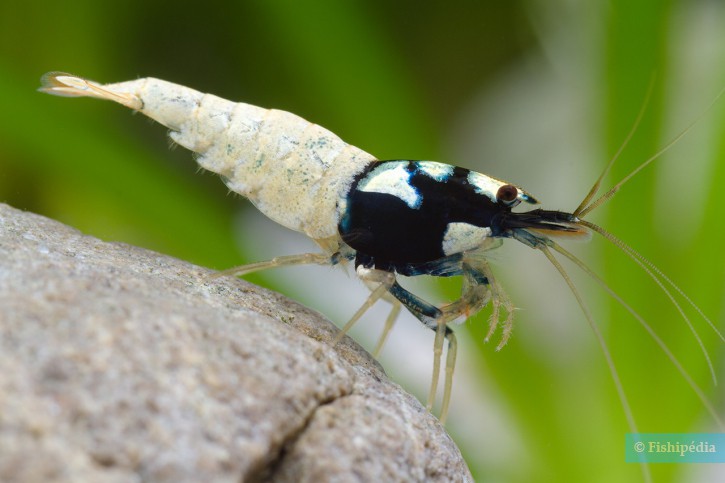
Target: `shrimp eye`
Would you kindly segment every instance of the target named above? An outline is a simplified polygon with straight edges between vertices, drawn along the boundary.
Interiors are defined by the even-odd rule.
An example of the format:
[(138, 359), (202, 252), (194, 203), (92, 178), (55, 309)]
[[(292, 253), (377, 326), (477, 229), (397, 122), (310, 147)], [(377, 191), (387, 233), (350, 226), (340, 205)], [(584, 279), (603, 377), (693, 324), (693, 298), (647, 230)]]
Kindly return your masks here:
[(496, 197), (499, 202), (507, 206), (511, 206), (517, 204), (518, 196), (518, 190), (515, 186), (507, 184), (500, 187), (497, 192)]

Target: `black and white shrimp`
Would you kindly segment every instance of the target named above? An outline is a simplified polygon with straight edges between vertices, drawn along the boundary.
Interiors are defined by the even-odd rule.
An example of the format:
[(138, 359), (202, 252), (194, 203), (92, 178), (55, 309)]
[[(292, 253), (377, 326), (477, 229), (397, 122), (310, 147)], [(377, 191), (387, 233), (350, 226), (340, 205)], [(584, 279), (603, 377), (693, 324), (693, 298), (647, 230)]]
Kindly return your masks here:
[[(218, 275), (241, 275), (268, 268), (299, 264), (337, 265), (353, 262), (356, 274), (372, 290), (368, 298), (346, 324), (334, 342), (338, 341), (373, 304), (382, 299), (393, 305), (375, 351), (379, 351), (402, 306), (435, 333), (433, 375), (427, 406), (430, 411), (436, 394), (444, 345), (448, 341), (440, 422), (445, 422), (449, 407), (457, 347), (455, 335), (449, 325), (464, 321), (492, 302), (487, 339), (501, 326), (502, 335), (497, 350), (505, 345), (512, 331), (514, 307), (487, 263), (488, 252), (511, 238), (543, 253), (566, 281), (599, 340), (633, 432), (637, 430), (610, 354), (583, 299), (553, 252), (570, 260), (600, 284), (644, 326), (694, 390), (722, 429), (717, 412), (669, 349), (644, 320), (581, 261), (556, 241), (567, 238), (587, 239), (595, 231), (621, 249), (656, 282), (685, 320), (702, 348), (714, 378), (714, 370), (702, 342), (675, 297), (677, 293), (700, 314), (724, 341), (722, 335), (689, 298), (668, 278), (640, 254), (598, 226), (584, 219), (590, 212), (612, 197), (628, 179), (654, 160), (661, 152), (650, 158), (603, 195), (596, 196), (615, 156), (580, 205), (571, 212), (539, 209), (514, 212), (514, 207), (539, 204), (536, 198), (518, 186), (468, 169), (431, 161), (405, 160), (382, 160), (346, 143), (329, 131), (288, 112), (264, 109), (244, 103), (235, 103), (176, 84), (152, 78), (102, 85), (66, 73), (52, 72), (44, 75), (42, 92), (64, 96), (108, 99), (140, 112), (169, 128), (172, 140), (198, 154), (196, 160), (201, 167), (219, 174), (229, 189), (249, 199), (263, 214), (285, 227), (305, 234), (319, 245), (321, 252), (281, 257), (224, 271)], [(399, 285), (397, 276), (463, 277), (462, 292), (457, 300), (437, 307)]]

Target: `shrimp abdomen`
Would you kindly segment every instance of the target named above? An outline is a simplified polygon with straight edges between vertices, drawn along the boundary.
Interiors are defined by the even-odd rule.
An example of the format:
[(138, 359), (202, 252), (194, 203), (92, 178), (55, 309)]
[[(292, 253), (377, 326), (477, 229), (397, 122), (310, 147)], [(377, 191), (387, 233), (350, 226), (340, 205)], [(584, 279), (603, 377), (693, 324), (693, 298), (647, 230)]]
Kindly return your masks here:
[(316, 240), (337, 237), (337, 227), (353, 178), (375, 160), (373, 156), (346, 143), (326, 129), (285, 111), (265, 109), (245, 103), (236, 103), (180, 85), (154, 78), (145, 78), (120, 83), (101, 85), (64, 73), (52, 73), (43, 78), (45, 92), (69, 96), (86, 96), (112, 100), (139, 111), (170, 129), (170, 136), (174, 142), (198, 154), (197, 161), (201, 167), (220, 175), (231, 190), (246, 197), (266, 216), (286, 227), (303, 233)]

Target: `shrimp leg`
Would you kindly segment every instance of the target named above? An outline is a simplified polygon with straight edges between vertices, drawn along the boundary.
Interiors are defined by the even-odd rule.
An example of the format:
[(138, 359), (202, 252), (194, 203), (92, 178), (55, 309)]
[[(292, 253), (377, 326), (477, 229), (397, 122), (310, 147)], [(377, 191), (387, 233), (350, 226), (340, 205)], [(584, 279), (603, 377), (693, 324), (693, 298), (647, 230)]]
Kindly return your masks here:
[(276, 257), (270, 260), (243, 265), (220, 271), (210, 275), (208, 279), (214, 279), (227, 276), (237, 277), (259, 271), (285, 266), (313, 264), (322, 265), (336, 265), (339, 261), (339, 254), (330, 255), (326, 253), (307, 253), (303, 254)]

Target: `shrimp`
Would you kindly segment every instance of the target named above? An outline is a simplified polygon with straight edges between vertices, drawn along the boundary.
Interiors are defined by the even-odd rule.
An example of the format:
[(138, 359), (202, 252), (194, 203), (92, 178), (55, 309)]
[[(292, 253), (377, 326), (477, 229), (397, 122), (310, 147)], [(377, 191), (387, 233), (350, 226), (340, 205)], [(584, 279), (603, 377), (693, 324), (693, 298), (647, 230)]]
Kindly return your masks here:
[[(602, 228), (583, 218), (613, 196), (623, 184), (677, 141), (690, 127), (603, 195), (596, 197), (603, 179), (618, 156), (614, 156), (579, 207), (571, 212), (548, 210), (513, 211), (514, 207), (539, 204), (535, 197), (516, 185), (460, 167), (432, 161), (406, 160), (382, 160), (346, 143), (329, 131), (288, 112), (264, 109), (244, 103), (235, 103), (179, 85), (152, 78), (103, 85), (65, 73), (53, 72), (43, 75), (41, 92), (64, 96), (108, 99), (140, 112), (169, 128), (172, 140), (198, 154), (196, 160), (201, 167), (219, 174), (230, 189), (249, 199), (265, 216), (288, 228), (305, 234), (318, 244), (322, 252), (280, 257), (220, 272), (214, 276), (239, 276), (267, 268), (305, 264), (335, 265), (353, 262), (357, 276), (370, 288), (370, 295), (333, 340), (336, 344), (370, 307), (381, 299), (393, 305), (374, 352), (376, 356), (403, 306), (435, 333), (432, 381), (426, 406), (431, 411), (436, 394), (444, 345), (448, 341), (440, 421), (444, 424), (449, 408), (457, 349), (455, 334), (449, 325), (462, 322), (491, 303), (492, 309), (486, 341), (501, 327), (502, 335), (497, 350), (505, 346), (513, 327), (514, 305), (494, 276), (487, 260), (488, 252), (501, 245), (505, 239), (513, 239), (542, 252), (561, 275), (581, 307), (601, 346), (632, 431), (638, 432), (610, 353), (584, 300), (553, 252), (570, 260), (601, 285), (644, 327), (693, 389), (720, 427), (725, 427), (708, 399), (648, 323), (583, 262), (561, 246), (557, 239), (587, 239), (595, 232), (617, 246), (646, 272), (672, 302), (696, 338), (715, 378), (713, 366), (702, 342), (674, 295), (681, 295), (725, 342), (723, 336), (689, 297), (647, 259)], [(463, 277), (461, 298), (437, 307), (400, 286), (396, 276), (429, 275), (439, 277)], [(642, 112), (628, 137), (634, 133)]]

